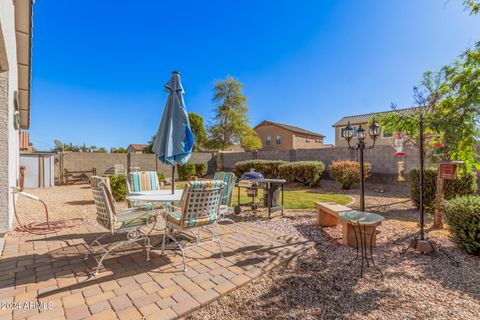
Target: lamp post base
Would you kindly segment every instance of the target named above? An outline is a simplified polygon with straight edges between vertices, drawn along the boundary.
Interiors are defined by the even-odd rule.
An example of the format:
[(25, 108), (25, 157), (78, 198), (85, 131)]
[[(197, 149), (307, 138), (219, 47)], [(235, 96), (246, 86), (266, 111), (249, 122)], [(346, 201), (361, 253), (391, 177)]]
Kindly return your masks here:
[(457, 267), (460, 265), (458, 261), (448, 253), (444, 251), (442, 247), (438, 245), (433, 241), (425, 238), (420, 239), (420, 232), (414, 235), (412, 240), (408, 247), (401, 252), (402, 256), (406, 254), (410, 248), (417, 252), (423, 254), (428, 254), (432, 253), (437, 256), (437, 253), (441, 253), (451, 261), (453, 265)]
[(430, 253), (435, 251), (434, 247), (432, 242), (428, 240), (424, 240), (416, 239), (414, 242), (413, 249), (418, 252), (423, 253)]

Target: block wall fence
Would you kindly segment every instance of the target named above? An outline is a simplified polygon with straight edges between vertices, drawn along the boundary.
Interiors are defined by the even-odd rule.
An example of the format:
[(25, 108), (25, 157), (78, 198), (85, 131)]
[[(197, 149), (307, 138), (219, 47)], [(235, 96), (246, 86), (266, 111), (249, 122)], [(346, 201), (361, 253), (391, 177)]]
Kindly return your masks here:
[[(72, 171), (90, 170), (95, 167), (97, 174), (102, 175), (113, 170), (114, 165), (121, 165), (125, 168), (129, 167), (137, 170), (160, 171), (168, 178), (171, 174), (171, 167), (160, 163), (154, 154), (126, 154), (104, 153), (72, 153), (63, 154), (63, 167)], [(324, 162), (326, 166), (325, 179), (330, 175), (328, 165), (335, 160), (358, 160), (358, 153), (345, 147), (335, 147), (333, 148), (311, 149), (298, 149), (275, 151), (241, 152), (230, 152), (221, 154), (223, 170), (231, 170), (238, 161), (257, 159), (271, 160), (300, 161), (316, 160)], [(418, 152), (408, 150), (403, 157), (395, 157), (393, 148), (389, 146), (377, 146), (373, 149), (364, 151), (364, 159), (372, 164), (372, 173), (369, 181), (388, 183), (393, 183), (397, 181), (399, 166), (398, 161), (404, 161), (404, 172), (408, 173), (412, 168), (418, 167)], [(215, 153), (209, 152), (194, 152), (189, 162), (196, 163), (208, 163), (208, 175), (212, 175), (216, 169)], [(56, 155), (56, 178), (60, 177), (59, 155)]]

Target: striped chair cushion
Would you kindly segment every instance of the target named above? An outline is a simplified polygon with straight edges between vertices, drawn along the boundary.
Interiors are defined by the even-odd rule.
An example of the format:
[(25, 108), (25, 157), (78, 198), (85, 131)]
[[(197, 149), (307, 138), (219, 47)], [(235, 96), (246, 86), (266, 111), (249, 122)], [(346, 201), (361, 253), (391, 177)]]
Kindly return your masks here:
[(218, 214), (224, 182), (219, 180), (206, 180), (204, 181), (191, 181), (187, 183), (182, 194), (181, 207), (178, 211), (168, 212), (166, 219), (170, 222), (179, 226), (182, 228), (191, 228), (214, 223), (218, 219)]
[(224, 206), (230, 207), (231, 205), (232, 197), (235, 186), (236, 179), (237, 179), (236, 175), (232, 172), (215, 172), (213, 179), (216, 180), (220, 180), (225, 182), (225, 186), (223, 192), (221, 201), (221, 205)]
[(146, 225), (147, 223), (151, 223), (154, 221), (155, 217), (152, 215), (149, 216), (149, 211), (139, 211), (137, 212), (122, 212), (117, 214), (115, 220), (114, 229), (118, 230), (119, 229), (123, 229), (137, 227), (142, 225)]
[(157, 173), (154, 171), (143, 171), (139, 172), (131, 172), (129, 175), (129, 179), (131, 188), (131, 192), (137, 192), (155, 190), (159, 190), (160, 186)]
[(108, 229), (112, 229), (113, 225), (113, 221), (116, 215), (115, 206), (115, 202), (111, 193), (109, 178), (108, 177), (92, 176), (90, 179), (90, 183), (92, 187), (92, 191), (94, 198), (95, 206), (96, 204), (97, 219), (96, 219), (98, 223)]

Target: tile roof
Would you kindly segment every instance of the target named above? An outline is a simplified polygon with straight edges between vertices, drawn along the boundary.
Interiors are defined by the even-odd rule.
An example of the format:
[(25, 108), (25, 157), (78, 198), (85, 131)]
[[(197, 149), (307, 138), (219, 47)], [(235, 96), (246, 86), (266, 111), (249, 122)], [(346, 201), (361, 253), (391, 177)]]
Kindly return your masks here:
[(331, 126), (333, 127), (344, 126), (346, 126), (349, 120), (352, 125), (355, 124), (362, 124), (366, 123), (371, 120), (374, 116), (387, 113), (395, 112), (406, 115), (409, 114), (416, 112), (425, 107), (412, 107), (410, 108), (398, 109), (380, 112), (376, 112), (365, 114), (344, 117)]
[(149, 144), (130, 144), (131, 147), (136, 151), (142, 151), (149, 146), (147, 145)]
[(284, 124), (276, 122), (265, 120), (264, 120), (253, 129), (255, 129), (262, 125), (263, 124), (267, 123), (273, 125), (281, 127), (285, 129), (293, 132), (298, 133), (315, 136), (324, 138), (325, 136), (321, 134), (306, 130), (302, 128), (294, 126)]

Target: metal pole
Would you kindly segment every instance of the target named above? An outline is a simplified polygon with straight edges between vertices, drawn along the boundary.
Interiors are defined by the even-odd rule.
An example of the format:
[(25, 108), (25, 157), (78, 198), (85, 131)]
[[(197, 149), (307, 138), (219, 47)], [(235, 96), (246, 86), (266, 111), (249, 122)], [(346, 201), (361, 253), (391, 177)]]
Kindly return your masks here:
[(424, 115), (420, 114), (419, 133), (419, 141), (420, 163), (420, 201), (419, 199), (420, 207), (420, 240), (424, 240), (424, 207), (423, 203), (424, 185), (424, 135), (423, 120), (423, 116)]
[(360, 166), (360, 176), (361, 174), (360, 181), (360, 211), (362, 211), (363, 212), (365, 208), (364, 203), (365, 201), (364, 196), (364, 161), (363, 157), (364, 145), (361, 141), (359, 144)]
[(173, 165), (172, 168), (172, 194), (173, 195), (175, 191), (175, 171), (176, 165)]

